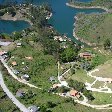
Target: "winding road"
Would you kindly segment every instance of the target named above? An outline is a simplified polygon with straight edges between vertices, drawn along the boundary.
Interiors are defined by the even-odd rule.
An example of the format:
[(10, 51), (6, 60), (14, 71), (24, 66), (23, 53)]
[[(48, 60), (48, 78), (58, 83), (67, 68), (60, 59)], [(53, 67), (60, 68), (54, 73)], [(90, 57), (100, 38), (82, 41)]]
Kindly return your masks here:
[(28, 82), (17, 77), (12, 71), (4, 60), (0, 55), (0, 60), (6, 69), (7, 69), (9, 74), (15, 79), (24, 84), (29, 85), (27, 86), (40, 89), (42, 89), (32, 84), (28, 83)]
[(1, 71), (0, 74), (0, 84), (3, 90), (11, 100), (22, 112), (30, 112), (23, 104), (19, 102), (16, 98), (9, 90), (5, 84), (3, 78)]

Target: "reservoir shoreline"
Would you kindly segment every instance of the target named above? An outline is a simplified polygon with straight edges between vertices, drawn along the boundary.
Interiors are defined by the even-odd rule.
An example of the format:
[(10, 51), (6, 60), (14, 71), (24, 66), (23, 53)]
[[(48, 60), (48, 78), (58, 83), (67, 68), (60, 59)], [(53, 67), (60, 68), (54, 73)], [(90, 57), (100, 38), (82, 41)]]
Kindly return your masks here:
[[(76, 14), (74, 17), (75, 21), (73, 25), (74, 26), (73, 33), (73, 37), (79, 41), (88, 45), (89, 46), (96, 46), (96, 43), (92, 43), (88, 41), (83, 39), (83, 38), (77, 36), (75, 29), (75, 26), (78, 20), (78, 18)], [(98, 6), (93, 6), (89, 7), (83, 6), (78, 6), (68, 3), (65, 4), (69, 7), (81, 9), (96, 9), (94, 8), (99, 9), (101, 9), (106, 11), (106, 13), (112, 12), (110, 10), (104, 7)]]

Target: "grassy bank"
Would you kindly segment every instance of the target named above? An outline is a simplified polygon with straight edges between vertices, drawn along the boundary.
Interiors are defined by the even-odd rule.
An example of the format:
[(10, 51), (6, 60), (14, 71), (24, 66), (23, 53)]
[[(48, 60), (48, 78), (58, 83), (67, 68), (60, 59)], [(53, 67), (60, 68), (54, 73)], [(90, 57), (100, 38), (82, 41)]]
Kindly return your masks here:
[(112, 20), (112, 14), (91, 14), (87, 15), (85, 14), (81, 14), (83, 15), (78, 15), (77, 18), (78, 18), (75, 24), (75, 32), (78, 37), (92, 43), (94, 43), (102, 45), (107, 38), (111, 40), (112, 40), (112, 32), (111, 34), (112, 30), (112, 25), (110, 21)]
[(75, 7), (80, 7), (78, 8), (85, 7), (92, 7), (90, 8), (94, 7), (98, 8), (96, 7), (101, 7), (103, 9), (108, 8), (106, 9), (110, 9), (108, 10), (112, 9), (112, 1), (110, 0), (94, 0), (90, 2), (80, 2), (71, 0), (69, 3), (71, 5)]

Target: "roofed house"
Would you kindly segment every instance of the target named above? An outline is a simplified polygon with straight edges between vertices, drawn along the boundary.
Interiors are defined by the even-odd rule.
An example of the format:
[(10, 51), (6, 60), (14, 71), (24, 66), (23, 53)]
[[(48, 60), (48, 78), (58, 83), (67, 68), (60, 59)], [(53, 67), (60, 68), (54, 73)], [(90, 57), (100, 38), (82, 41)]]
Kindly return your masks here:
[(55, 84), (51, 87), (54, 89), (58, 88), (60, 84)]
[(21, 47), (22, 45), (22, 43), (17, 43), (17, 47)]
[(8, 53), (5, 51), (0, 51), (0, 56), (6, 55)]
[(84, 53), (80, 53), (79, 55), (81, 58), (90, 59), (94, 56), (92, 53), (86, 52), (82, 52)]
[(31, 111), (29, 112), (39, 112), (40, 107), (38, 107), (34, 105), (27, 108)]
[(19, 89), (16, 93), (16, 97), (22, 97), (26, 94), (25, 93), (23, 90)]
[(72, 91), (71, 89), (69, 93), (70, 95), (71, 96), (79, 98), (80, 96), (79, 92), (76, 90), (72, 89)]
[(54, 76), (52, 76), (49, 78), (50, 82), (56, 82), (56, 80)]
[(14, 60), (11, 64), (14, 66), (18, 65), (17, 64), (16, 60), (15, 62)]
[(21, 76), (21, 79), (23, 79), (27, 81), (28, 81), (30, 77), (28, 76), (30, 75), (24, 74), (25, 75)]
[(18, 70), (12, 69), (13, 73), (16, 75), (20, 73)]

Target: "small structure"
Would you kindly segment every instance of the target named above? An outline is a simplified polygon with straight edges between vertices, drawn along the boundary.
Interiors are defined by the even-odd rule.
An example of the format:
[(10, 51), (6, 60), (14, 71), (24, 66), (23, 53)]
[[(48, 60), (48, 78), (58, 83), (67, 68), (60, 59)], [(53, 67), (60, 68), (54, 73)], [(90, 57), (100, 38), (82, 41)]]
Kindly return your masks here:
[(0, 56), (6, 55), (8, 53), (5, 51), (0, 51)]
[(28, 111), (33, 112), (39, 112), (40, 107), (38, 107), (34, 105), (27, 108), (30, 110)]
[(16, 93), (16, 97), (22, 97), (26, 94), (25, 93), (24, 91), (19, 89)]
[(51, 87), (54, 89), (55, 89), (61, 86), (59, 85), (61, 84), (55, 84)]
[(49, 78), (50, 82), (56, 82), (55, 78), (56, 77), (52, 76)]
[(82, 58), (89, 59), (91, 59), (94, 55), (88, 52), (83, 52), (85, 53), (81, 53), (78, 55)]
[(69, 93), (70, 95), (71, 96), (79, 98), (80, 96), (79, 92), (76, 90), (72, 89), (72, 91), (71, 89)]
[(14, 70), (12, 70), (15, 75), (19, 74), (20, 72), (19, 71), (12, 69)]
[(17, 47), (21, 47), (22, 45), (22, 43), (17, 43)]
[(26, 59), (31, 60), (34, 58), (32, 57), (25, 57)]
[(21, 75), (21, 79), (28, 81), (30, 77), (28, 77), (30, 76), (26, 74), (22, 76)]
[(54, 36), (54, 40), (56, 40), (62, 42), (66, 41), (67, 40), (60, 36)]
[(14, 66), (18, 65), (17, 64), (16, 60), (15, 62), (14, 60), (11, 64)]
[(3, 55), (2, 57), (5, 61), (6, 59), (7, 61), (8, 57), (7, 55)]
[(68, 85), (69, 84), (65, 81), (61, 81), (61, 86), (63, 86), (67, 87)]

